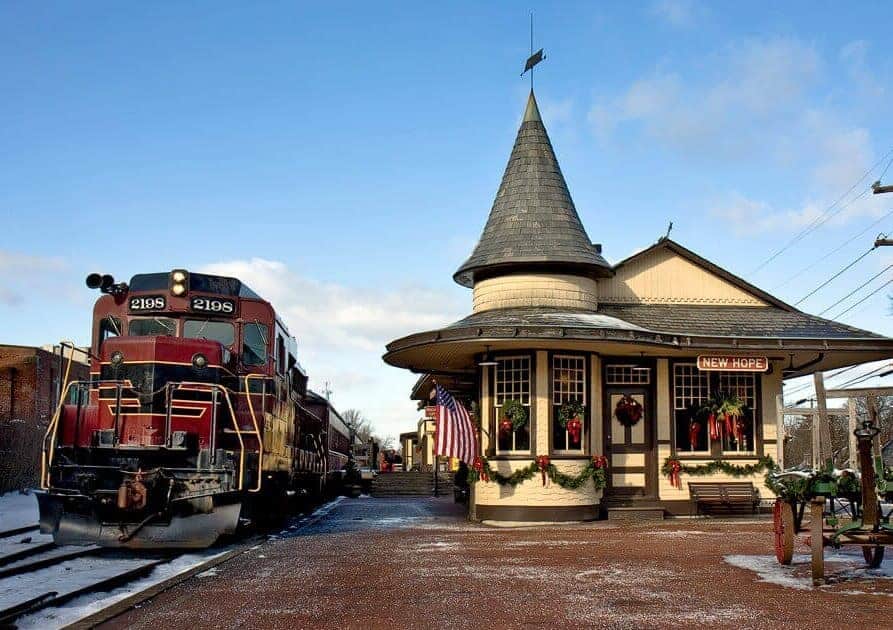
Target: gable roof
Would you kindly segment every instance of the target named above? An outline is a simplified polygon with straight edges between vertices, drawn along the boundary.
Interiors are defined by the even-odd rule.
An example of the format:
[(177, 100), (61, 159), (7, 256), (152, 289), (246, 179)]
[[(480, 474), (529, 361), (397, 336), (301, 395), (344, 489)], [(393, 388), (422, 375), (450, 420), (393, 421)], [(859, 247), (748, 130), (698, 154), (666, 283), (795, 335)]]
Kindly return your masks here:
[(480, 272), (524, 269), (529, 267), (567, 269), (588, 275), (607, 276), (611, 274), (610, 266), (601, 255), (600, 248), (591, 242), (580, 220), (540, 115), (533, 91), (531, 91), (523, 119), (509, 160), (483, 232), (472, 254), (454, 275), (454, 280), (463, 286), (472, 287), (476, 276)]
[(613, 266), (615, 272), (622, 267), (649, 254), (661, 249), (666, 249), (713, 274), (745, 292), (771, 305), (788, 312), (802, 312), (797, 309), (734, 274), (704, 258), (675, 241), (666, 237), (662, 237), (655, 244), (624, 259)]

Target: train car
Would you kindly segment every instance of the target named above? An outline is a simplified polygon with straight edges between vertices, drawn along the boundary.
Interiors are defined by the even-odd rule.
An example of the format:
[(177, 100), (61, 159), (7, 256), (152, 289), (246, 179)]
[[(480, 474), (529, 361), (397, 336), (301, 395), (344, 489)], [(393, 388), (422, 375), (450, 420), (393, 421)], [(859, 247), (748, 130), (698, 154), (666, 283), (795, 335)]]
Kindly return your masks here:
[(238, 279), (178, 270), (167, 273), (138, 274), (127, 283), (116, 283), (111, 276), (89, 275), (87, 285), (102, 292), (94, 307), (91, 352), (91, 380), (67, 382), (47, 433), (43, 450), (39, 501), (41, 532), (52, 533), (57, 544), (93, 544), (128, 547), (205, 547), (222, 535), (235, 532), (241, 516), (278, 510), (290, 496), (322, 495), (329, 466), (329, 420), (307, 407), (307, 375), (297, 361), (297, 344), (271, 305)]
[(340, 415), (331, 404), (329, 400), (316, 392), (309, 391), (305, 403), (309, 411), (316, 417), (320, 418), (327, 429), (326, 434), (327, 453), (326, 470), (326, 482), (331, 486), (336, 486), (340, 481), (340, 474), (345, 468), (351, 452), (350, 443), (350, 431)]

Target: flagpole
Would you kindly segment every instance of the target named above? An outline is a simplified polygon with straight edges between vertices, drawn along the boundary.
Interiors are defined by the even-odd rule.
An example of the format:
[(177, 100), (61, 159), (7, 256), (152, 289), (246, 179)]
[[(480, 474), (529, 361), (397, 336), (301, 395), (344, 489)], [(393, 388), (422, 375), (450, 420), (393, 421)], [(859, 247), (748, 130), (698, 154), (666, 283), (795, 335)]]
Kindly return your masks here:
[[(530, 56), (534, 55), (533, 54), (534, 25), (533, 10), (530, 13)], [(534, 87), (533, 77), (534, 73), (533, 68), (531, 68), (530, 82), (531, 88), (532, 92)]]

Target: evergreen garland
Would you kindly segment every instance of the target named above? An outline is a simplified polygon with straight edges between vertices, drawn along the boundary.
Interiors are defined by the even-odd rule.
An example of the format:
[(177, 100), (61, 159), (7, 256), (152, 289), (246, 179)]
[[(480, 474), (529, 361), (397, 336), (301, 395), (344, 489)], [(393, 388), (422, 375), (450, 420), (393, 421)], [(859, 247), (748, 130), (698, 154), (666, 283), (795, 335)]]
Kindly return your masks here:
[[(573, 475), (562, 473), (552, 462), (546, 467), (545, 471), (551, 481), (566, 489), (576, 489), (585, 484), (588, 479), (592, 479), (596, 490), (605, 488), (607, 483), (606, 471), (603, 463), (596, 465), (596, 459), (589, 460), (579, 474)], [(508, 475), (503, 475), (491, 468), (488, 460), (480, 457), (482, 464), (481, 471), (476, 470), (474, 466), (469, 467), (468, 480), (469, 484), (477, 482), (480, 478), (484, 477), (501, 485), (507, 485), (514, 487), (526, 481), (534, 478), (541, 470), (537, 461), (531, 462), (528, 466), (519, 469)]]
[(716, 459), (706, 464), (694, 465), (682, 464), (677, 458), (667, 457), (661, 469), (662, 474), (669, 476), (673, 473), (673, 462), (677, 462), (679, 466), (678, 472), (695, 476), (703, 476), (718, 473), (723, 473), (735, 477), (744, 477), (751, 476), (763, 471), (771, 471), (776, 469), (776, 464), (770, 456), (759, 457), (757, 464), (737, 465), (724, 460)]

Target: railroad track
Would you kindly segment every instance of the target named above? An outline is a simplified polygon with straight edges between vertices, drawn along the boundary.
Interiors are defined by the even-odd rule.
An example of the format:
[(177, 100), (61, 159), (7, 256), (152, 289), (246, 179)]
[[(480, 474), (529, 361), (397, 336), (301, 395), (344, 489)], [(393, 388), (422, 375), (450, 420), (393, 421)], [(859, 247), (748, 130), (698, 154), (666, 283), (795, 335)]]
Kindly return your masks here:
[[(0, 630), (17, 627), (16, 622), (39, 627), (63, 627), (67, 630), (86, 630), (109, 620), (185, 580), (257, 547), (268, 538), (269, 533), (253, 534), (225, 547), (193, 553), (144, 553), (91, 546), (55, 546), (48, 536), (39, 535), (36, 525), (0, 531)], [(76, 619), (60, 617), (55, 625), (42, 620), (36, 624), (30, 616), (53, 607), (64, 606), (77, 598), (110, 591), (132, 585), (133, 591), (113, 598), (97, 612)], [(280, 534), (291, 536), (325, 518), (340, 501), (340, 496), (283, 529)], [(151, 578), (142, 584), (134, 585), (144, 578)], [(161, 575), (152, 575), (157, 569)]]
[[(258, 542), (257, 537), (226, 548), (193, 554), (181, 553), (142, 553), (91, 546), (55, 546), (49, 537), (37, 534), (37, 525), (0, 531), (0, 629), (15, 628), (18, 621), (30, 626), (28, 616), (50, 608), (63, 606), (80, 597), (109, 592), (135, 583), (145, 578), (159, 578), (134, 587), (134, 593), (123, 592), (100, 611), (73, 623), (72, 627), (87, 628), (110, 618), (154, 594), (245, 551)], [(63, 616), (59, 618), (60, 626), (66, 623)], [(151, 575), (160, 568), (159, 576)]]

